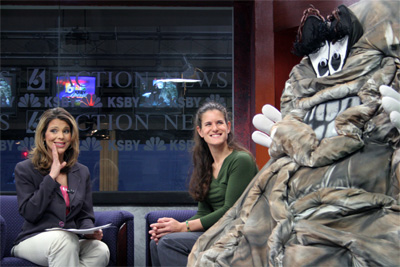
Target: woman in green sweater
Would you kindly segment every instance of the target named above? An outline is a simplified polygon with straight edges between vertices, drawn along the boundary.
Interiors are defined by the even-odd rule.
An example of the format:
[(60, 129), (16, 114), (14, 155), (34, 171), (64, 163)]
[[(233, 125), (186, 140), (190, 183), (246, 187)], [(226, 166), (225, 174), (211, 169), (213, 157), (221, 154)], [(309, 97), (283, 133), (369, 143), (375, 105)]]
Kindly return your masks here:
[(258, 171), (254, 158), (250, 152), (236, 142), (231, 131), (231, 123), (228, 119), (228, 114), (226, 108), (217, 102), (206, 102), (197, 112), (195, 122), (193, 161), (194, 167), (189, 186), (189, 193), (198, 203), (198, 210), (195, 216), (184, 222), (179, 222), (172, 218), (161, 218), (155, 223), (151, 225), (150, 235), (152, 240), (150, 245), (153, 266), (186, 266), (188, 256), (195, 242), (201, 234), (217, 222), (236, 201)]

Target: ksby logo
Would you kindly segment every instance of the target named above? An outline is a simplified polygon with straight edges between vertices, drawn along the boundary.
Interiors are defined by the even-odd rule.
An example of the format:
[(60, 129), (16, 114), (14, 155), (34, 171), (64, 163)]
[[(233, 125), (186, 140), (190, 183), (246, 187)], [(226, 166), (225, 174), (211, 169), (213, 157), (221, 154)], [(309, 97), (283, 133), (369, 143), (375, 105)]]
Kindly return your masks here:
[(28, 78), (27, 76), (28, 82), (27, 90), (33, 90), (37, 91), (41, 90), (45, 90), (45, 80), (46, 72), (44, 68), (29, 68), (27, 72)]

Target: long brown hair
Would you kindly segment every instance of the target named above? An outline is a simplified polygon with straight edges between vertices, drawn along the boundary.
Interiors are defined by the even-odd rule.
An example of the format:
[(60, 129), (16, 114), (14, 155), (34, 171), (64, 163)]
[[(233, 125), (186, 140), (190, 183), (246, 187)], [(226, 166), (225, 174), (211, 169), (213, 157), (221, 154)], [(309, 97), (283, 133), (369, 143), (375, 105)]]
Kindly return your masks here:
[(79, 137), (78, 128), (75, 120), (73, 116), (67, 111), (61, 107), (57, 107), (52, 109), (46, 110), (42, 115), (35, 131), (35, 147), (31, 150), (30, 155), (33, 164), (41, 173), (46, 174), (49, 172), (53, 161), (51, 152), (48, 151), (45, 142), (45, 134), (48, 128), (49, 123), (56, 118), (65, 122), (69, 125), (71, 132), (71, 143), (69, 148), (65, 151), (64, 156), (64, 160), (68, 164), (60, 171), (65, 174), (77, 161), (79, 154)]
[[(208, 145), (198, 133), (195, 126), (202, 127), (202, 117), (205, 112), (212, 110), (217, 110), (222, 113), (226, 124), (228, 124), (229, 116), (225, 107), (219, 103), (215, 102), (207, 102), (199, 108), (195, 117), (193, 138), (194, 140), (194, 145), (192, 153), (193, 163), (193, 170), (189, 184), (189, 192), (193, 199), (197, 201), (203, 201), (208, 193), (212, 177), (212, 164), (214, 161), (210, 151)], [(245, 148), (236, 141), (231, 130), (228, 134), (227, 143), (228, 147), (234, 150), (245, 151), (251, 155), (254, 159), (253, 155)]]

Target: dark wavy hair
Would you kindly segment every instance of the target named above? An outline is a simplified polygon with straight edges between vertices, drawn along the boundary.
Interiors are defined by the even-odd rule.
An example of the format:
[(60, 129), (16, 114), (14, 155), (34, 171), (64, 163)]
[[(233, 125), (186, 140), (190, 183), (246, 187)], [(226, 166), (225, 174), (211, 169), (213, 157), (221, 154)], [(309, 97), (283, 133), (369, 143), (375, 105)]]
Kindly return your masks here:
[(339, 7), (332, 11), (332, 14), (327, 17), (327, 18), (330, 23), (330, 27), (329, 40), (334, 43), (342, 38), (347, 35), (349, 36), (348, 47), (347, 51), (349, 52), (350, 48), (360, 39), (363, 34), (363, 28), (360, 22), (353, 12), (348, 8), (344, 5), (340, 5)]
[(46, 110), (41, 117), (35, 131), (35, 147), (31, 150), (30, 155), (33, 164), (41, 173), (45, 174), (49, 173), (53, 161), (52, 158), (52, 153), (47, 148), (45, 144), (45, 134), (48, 128), (49, 123), (55, 119), (61, 120), (65, 122), (69, 125), (71, 132), (71, 143), (69, 148), (65, 151), (64, 156), (64, 160), (68, 164), (60, 171), (63, 173), (67, 173), (70, 168), (76, 163), (79, 155), (79, 137), (78, 128), (75, 120), (73, 116), (67, 111), (61, 107), (57, 107), (52, 109)]
[[(194, 134), (193, 132), (194, 145), (192, 153), (193, 165), (193, 170), (189, 184), (189, 192), (193, 199), (197, 201), (203, 201), (208, 193), (212, 177), (212, 165), (214, 161), (210, 151), (208, 145), (201, 136), (197, 133), (197, 126), (201, 128), (202, 126), (202, 117), (205, 112), (212, 110), (219, 110), (223, 115), (226, 123), (230, 122), (228, 113), (225, 107), (219, 103), (215, 102), (206, 102), (197, 111), (194, 122)], [(253, 155), (249, 151), (236, 141), (231, 130), (229, 134), (228, 132), (227, 144), (229, 148), (234, 150), (245, 151), (251, 155), (254, 161)]]
[(304, 11), (297, 34), (296, 39), (293, 45), (292, 53), (297, 56), (302, 57), (311, 53), (315, 52), (323, 46), (330, 35), (329, 26), (325, 18), (321, 15), (319, 10), (312, 5)]

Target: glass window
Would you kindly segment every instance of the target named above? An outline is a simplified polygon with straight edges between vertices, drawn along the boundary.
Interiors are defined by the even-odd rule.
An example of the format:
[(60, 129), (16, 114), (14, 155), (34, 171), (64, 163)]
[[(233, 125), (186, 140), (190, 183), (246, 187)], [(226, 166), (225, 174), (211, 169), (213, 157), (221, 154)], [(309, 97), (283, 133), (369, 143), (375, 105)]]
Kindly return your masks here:
[(25, 159), (34, 143), (33, 138), (36, 125), (44, 110), (59, 106), (64, 107), (74, 115), (79, 126), (80, 136), (80, 162), (90, 168), (94, 191), (186, 191), (191, 169), (191, 155), (193, 127), (192, 120), (197, 109), (204, 101), (215, 100), (224, 104), (232, 112), (233, 50), (232, 7), (197, 8), (72, 7), (25, 7), (3, 6), (1, 12), (1, 67), (0, 86), (1, 108), (0, 126), (1, 132), (1, 191), (15, 191), (13, 171), (16, 163)]

